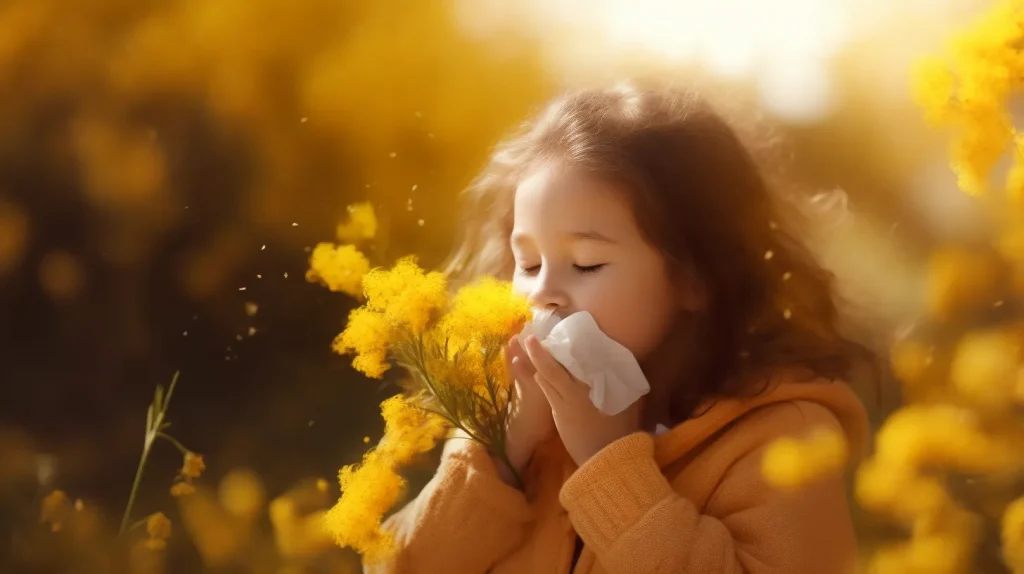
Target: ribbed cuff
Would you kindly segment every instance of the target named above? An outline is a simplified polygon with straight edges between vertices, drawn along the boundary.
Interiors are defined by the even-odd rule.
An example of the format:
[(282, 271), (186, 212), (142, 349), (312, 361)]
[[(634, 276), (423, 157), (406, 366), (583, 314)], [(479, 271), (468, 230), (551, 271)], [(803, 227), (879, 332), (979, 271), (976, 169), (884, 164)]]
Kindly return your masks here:
[(481, 510), (486, 510), (515, 521), (527, 522), (533, 518), (533, 513), (523, 492), (505, 483), (499, 476), (493, 460), (487, 450), (477, 443), (467, 441), (466, 445), (460, 447), (447, 454), (442, 461), (438, 474), (455, 477), (462, 477), (462, 484), (458, 486), (460, 496), (470, 501)]
[(625, 437), (607, 446), (580, 467), (563, 485), (559, 497), (577, 532), (586, 544), (600, 548), (608, 548), (658, 503), (674, 493), (654, 460), (654, 440), (649, 434), (640, 432)]

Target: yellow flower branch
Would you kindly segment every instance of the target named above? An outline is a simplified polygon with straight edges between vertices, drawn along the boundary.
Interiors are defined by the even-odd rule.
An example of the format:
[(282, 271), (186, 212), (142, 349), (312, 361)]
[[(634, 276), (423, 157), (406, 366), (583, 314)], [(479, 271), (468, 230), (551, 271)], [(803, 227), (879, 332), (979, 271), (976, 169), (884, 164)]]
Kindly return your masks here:
[[(175, 371), (165, 396), (163, 386), (157, 385), (153, 401), (148, 407), (145, 433), (142, 452), (119, 528), (119, 533), (124, 533), (145, 521), (129, 526), (130, 518), (152, 446), (158, 437), (172, 443), (182, 454), (186, 462), (183, 468), (184, 472), (190, 459), (197, 461), (201, 468), (189, 472), (189, 478), (194, 478), (201, 470), (202, 458), (188, 449), (179, 441), (164, 431), (170, 427), (170, 423), (166, 422), (166, 414), (180, 375), (180, 371)], [(195, 462), (191, 466), (196, 467)]]

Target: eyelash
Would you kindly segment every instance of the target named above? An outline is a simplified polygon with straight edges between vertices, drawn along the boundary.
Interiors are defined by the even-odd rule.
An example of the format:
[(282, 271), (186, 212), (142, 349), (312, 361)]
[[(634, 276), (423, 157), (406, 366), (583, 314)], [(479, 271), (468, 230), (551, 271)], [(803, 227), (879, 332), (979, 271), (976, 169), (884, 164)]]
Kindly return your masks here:
[[(582, 266), (573, 264), (574, 269), (581, 273), (586, 274), (596, 273), (607, 264), (600, 264), (588, 266)], [(529, 275), (536, 273), (540, 269), (540, 265), (536, 265), (528, 268), (520, 268), (521, 273)]]

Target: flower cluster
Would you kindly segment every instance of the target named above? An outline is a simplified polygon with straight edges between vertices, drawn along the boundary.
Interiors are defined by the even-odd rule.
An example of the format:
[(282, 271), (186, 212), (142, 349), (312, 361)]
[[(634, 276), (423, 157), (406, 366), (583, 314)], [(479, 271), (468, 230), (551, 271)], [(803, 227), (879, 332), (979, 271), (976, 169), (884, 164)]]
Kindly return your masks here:
[(1020, 26), (1024, 5), (1018, 0), (1002, 0), (997, 6), (951, 43), (949, 58), (933, 58), (922, 62), (914, 86), (915, 97), (931, 122), (951, 129), (953, 133), (951, 152), (952, 161), (961, 189), (972, 195), (982, 195), (989, 187), (989, 174), (1000, 158), (1011, 148), (1014, 153), (1014, 166), (1006, 177), (1010, 192), (1019, 196), (1024, 192), (1024, 159), (1019, 151), (1024, 141), (1014, 128), (1007, 107), (1010, 96), (1024, 84), (1024, 59), (1020, 50), (1024, 29)]
[(375, 237), (378, 226), (376, 215), (372, 205), (368, 202), (348, 206), (349, 220), (339, 224), (337, 228), (337, 236), (341, 244), (322, 242), (315, 246), (311, 253), (306, 277), (307, 281), (320, 283), (335, 292), (343, 292), (357, 298), (362, 295), (362, 278), (370, 270), (371, 264), (369, 260), (359, 247)]
[(529, 319), (530, 311), (525, 299), (513, 296), (508, 284), (487, 278), (463, 288), (449, 298), (445, 276), (436, 272), (426, 272), (419, 268), (413, 257), (400, 259), (390, 270), (375, 269), (362, 278), (366, 303), (350, 314), (346, 328), (335, 340), (334, 347), (339, 353), (354, 354), (353, 366), (368, 376), (379, 378), (389, 369), (391, 359), (412, 374), (414, 388), (425, 393), (428, 406), (454, 426), (464, 430), (490, 447), (500, 446), (500, 437), (494, 429), (502, 428), (511, 392), (501, 358), (505, 341)]
[(350, 547), (361, 553), (368, 562), (383, 558), (392, 547), (392, 534), (381, 527), (384, 514), (396, 504), (406, 484), (397, 470), (418, 455), (430, 450), (449, 428), (443, 419), (427, 411), (399, 394), (382, 402), (381, 409), (385, 424), (384, 436), (378, 445), (364, 456), (360, 465), (348, 465), (340, 470), (339, 477), (342, 494), (339, 500), (326, 514), (325, 525), (340, 546)]
[(389, 269), (374, 269), (361, 278), (365, 304), (351, 312), (345, 330), (335, 339), (334, 348), (340, 353), (354, 355), (353, 366), (368, 377), (381, 378), (394, 362), (412, 377), (406, 384), (408, 394), (390, 398), (381, 405), (387, 428), (381, 442), (365, 456), (360, 465), (344, 467), (340, 474), (342, 497), (326, 518), (328, 526), (339, 544), (357, 549), (370, 561), (384, 556), (391, 544), (391, 536), (380, 526), (382, 515), (396, 503), (405, 484), (396, 470), (418, 454), (430, 450), (450, 428), (458, 428), (490, 450), (498, 458), (505, 459), (504, 429), (514, 391), (508, 381), (503, 355), (504, 343), (531, 317), (527, 301), (512, 294), (509, 284), (487, 278), (462, 288), (451, 297), (444, 274), (423, 271), (412, 257), (405, 257)]
[(177, 497), (190, 495), (195, 493), (195, 488), (194, 481), (199, 478), (202, 473), (205, 469), (205, 463), (202, 456), (186, 450), (183, 454), (183, 463), (178, 475), (177, 479), (171, 488), (171, 495)]

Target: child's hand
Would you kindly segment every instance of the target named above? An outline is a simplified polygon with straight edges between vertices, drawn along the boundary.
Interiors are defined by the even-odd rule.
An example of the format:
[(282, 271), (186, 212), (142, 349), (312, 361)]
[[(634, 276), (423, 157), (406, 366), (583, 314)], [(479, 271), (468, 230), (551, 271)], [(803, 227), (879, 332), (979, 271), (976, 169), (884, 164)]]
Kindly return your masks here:
[(571, 375), (533, 335), (525, 340), (527, 354), (536, 369), (535, 379), (551, 406), (554, 423), (568, 452), (577, 464), (581, 465), (607, 445), (640, 429), (639, 403), (635, 403), (618, 415), (607, 415), (599, 411), (590, 400), (589, 387)]
[(553, 433), (555, 429), (551, 409), (547, 399), (535, 381), (536, 370), (520, 343), (517, 336), (513, 336), (507, 347), (505, 356), (507, 371), (514, 379), (516, 398), (508, 422), (506, 442), (506, 453), (519, 474), (529, 461), (537, 445)]

